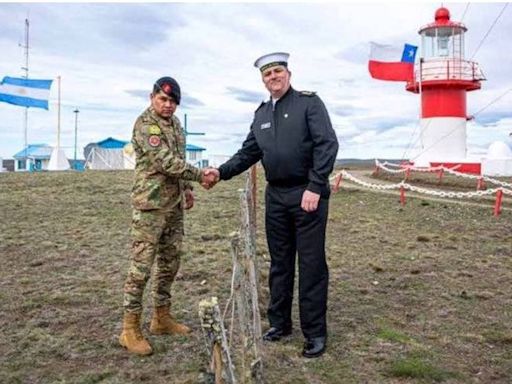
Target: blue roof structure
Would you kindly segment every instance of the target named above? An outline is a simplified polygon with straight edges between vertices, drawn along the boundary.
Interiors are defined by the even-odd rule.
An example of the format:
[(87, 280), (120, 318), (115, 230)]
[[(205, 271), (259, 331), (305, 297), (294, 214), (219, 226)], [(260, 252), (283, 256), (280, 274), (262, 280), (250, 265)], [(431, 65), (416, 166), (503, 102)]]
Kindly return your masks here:
[(129, 142), (120, 140), (110, 137), (108, 137), (108, 138), (94, 144), (102, 148), (114, 148), (112, 149), (118, 148), (122, 148)]
[(206, 150), (207, 149), (191, 144), (186, 144), (186, 151), (199, 152)]
[(46, 159), (50, 159), (53, 148), (45, 144), (29, 144), (27, 148), (20, 151), (12, 157), (17, 160), (21, 160), (26, 158), (39, 159), (43, 160)]
[[(96, 143), (91, 143), (87, 146), (91, 145), (95, 145), (102, 148), (116, 149), (120, 148), (122, 149), (127, 143), (128, 145), (128, 141), (119, 140), (111, 137), (107, 137), (109, 138), (103, 140)], [(190, 151), (195, 152), (205, 151), (207, 149), (191, 144), (186, 144), (186, 151)]]

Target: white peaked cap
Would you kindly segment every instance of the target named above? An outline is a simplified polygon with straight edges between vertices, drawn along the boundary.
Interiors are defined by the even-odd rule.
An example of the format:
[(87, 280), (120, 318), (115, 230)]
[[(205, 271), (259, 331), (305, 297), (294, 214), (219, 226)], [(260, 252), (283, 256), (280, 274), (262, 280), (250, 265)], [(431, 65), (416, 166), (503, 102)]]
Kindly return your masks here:
[(287, 66), (288, 59), (290, 55), (284, 52), (276, 52), (267, 54), (260, 57), (255, 61), (254, 66), (260, 69), (262, 72), (268, 68), (278, 65), (282, 65)]

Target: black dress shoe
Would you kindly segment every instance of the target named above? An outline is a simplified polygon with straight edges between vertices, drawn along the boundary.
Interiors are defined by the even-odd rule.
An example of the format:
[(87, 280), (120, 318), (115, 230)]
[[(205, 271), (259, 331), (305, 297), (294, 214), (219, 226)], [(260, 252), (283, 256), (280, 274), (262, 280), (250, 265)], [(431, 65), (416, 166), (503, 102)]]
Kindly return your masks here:
[(321, 356), (325, 352), (326, 348), (326, 336), (317, 337), (307, 338), (304, 343), (303, 351), (302, 353), (304, 357), (309, 358), (313, 358)]
[(291, 328), (281, 328), (271, 327), (270, 329), (265, 332), (263, 336), (263, 340), (268, 341), (274, 342), (275, 341), (279, 341), (282, 337), (290, 335), (292, 332)]

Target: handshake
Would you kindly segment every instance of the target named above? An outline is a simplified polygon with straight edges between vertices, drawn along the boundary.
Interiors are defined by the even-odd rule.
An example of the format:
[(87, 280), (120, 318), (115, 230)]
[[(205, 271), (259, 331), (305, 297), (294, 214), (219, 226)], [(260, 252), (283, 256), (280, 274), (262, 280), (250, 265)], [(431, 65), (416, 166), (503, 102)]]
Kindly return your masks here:
[(208, 190), (212, 188), (220, 179), (220, 173), (218, 169), (214, 168), (206, 168), (201, 171), (202, 175), (201, 186)]

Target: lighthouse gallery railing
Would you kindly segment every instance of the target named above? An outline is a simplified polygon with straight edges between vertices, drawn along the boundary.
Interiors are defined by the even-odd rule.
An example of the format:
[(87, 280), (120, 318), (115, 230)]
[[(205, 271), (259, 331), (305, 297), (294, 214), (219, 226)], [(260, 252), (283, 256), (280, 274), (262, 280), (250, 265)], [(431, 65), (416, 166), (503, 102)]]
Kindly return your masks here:
[(414, 80), (408, 84), (414, 86), (420, 81), (419, 76), (420, 68), (421, 66), (421, 82), (430, 81), (455, 81), (459, 80), (466, 81), (475, 81), (487, 80), (476, 62), (466, 60), (452, 59), (426, 59), (420, 64), (416, 65)]

